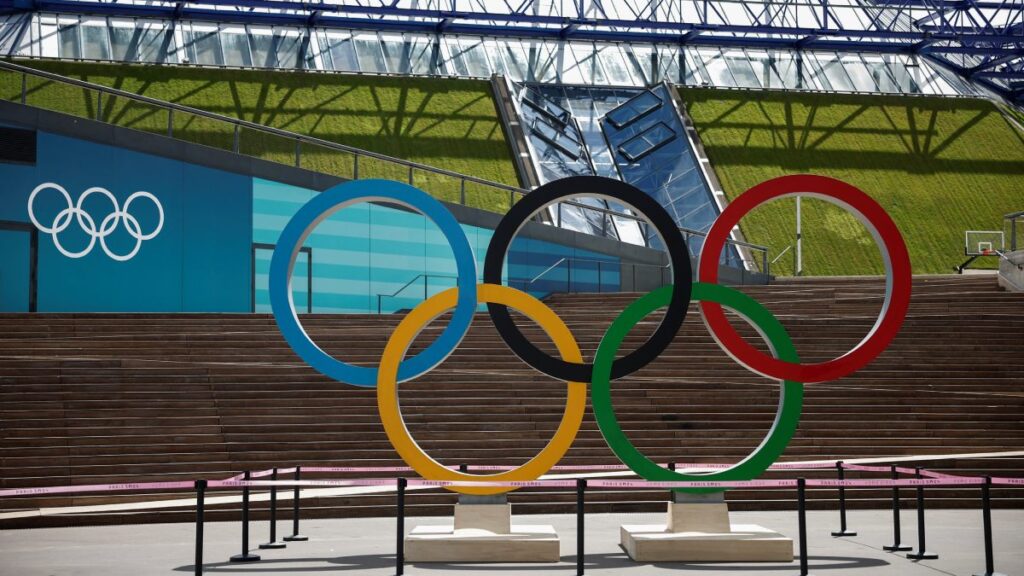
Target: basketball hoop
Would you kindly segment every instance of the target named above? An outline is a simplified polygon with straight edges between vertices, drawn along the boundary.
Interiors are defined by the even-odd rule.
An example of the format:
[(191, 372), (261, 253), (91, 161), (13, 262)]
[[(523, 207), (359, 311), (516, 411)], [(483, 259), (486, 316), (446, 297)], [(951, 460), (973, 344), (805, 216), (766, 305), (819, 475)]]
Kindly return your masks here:
[(996, 256), (1000, 255), (1005, 246), (1003, 232), (996, 230), (967, 230), (964, 235), (964, 254), (967, 258), (964, 262), (955, 268), (958, 273), (962, 273), (966, 269), (978, 258)]

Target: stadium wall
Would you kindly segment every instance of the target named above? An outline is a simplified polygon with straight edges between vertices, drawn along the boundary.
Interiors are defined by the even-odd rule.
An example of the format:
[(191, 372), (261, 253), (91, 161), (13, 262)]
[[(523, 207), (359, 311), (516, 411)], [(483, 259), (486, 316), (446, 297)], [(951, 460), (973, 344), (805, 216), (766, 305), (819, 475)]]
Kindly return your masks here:
[[(257, 160), (159, 136), (0, 101), (0, 125), (36, 132), (35, 159), (0, 161), (0, 179), (6, 186), (0, 201), (0, 220), (8, 224), (0, 233), (3, 262), (0, 310), (29, 311), (34, 273), (35, 310), (42, 312), (242, 312), (267, 310), (266, 270), (276, 237), (293, 212), (314, 193), (342, 180), (304, 170)], [(454, 266), (440, 233), (421, 216), (393, 207), (368, 204), (343, 210), (322, 223), (306, 244), (313, 253), (313, 312), (377, 312), (377, 294), (391, 294), (419, 275), (431, 275), (430, 295), (451, 286)], [(661, 252), (536, 224), (526, 227), (509, 251), (506, 282), (521, 285), (564, 258), (590, 263), (572, 270), (573, 291), (621, 290), (623, 264), (663, 265)], [(114, 209), (103, 192), (92, 192), (80, 206), (87, 217), (75, 213), (79, 198), (92, 186), (107, 189), (122, 208), (135, 191), (146, 191), (160, 202), (165, 219), (158, 235), (140, 242), (132, 238), (126, 219), (109, 218)], [(448, 204), (469, 237), (479, 264), (499, 214)], [(152, 235), (160, 216), (149, 197), (134, 199), (127, 211), (139, 223), (131, 228), (140, 236)], [(560, 289), (567, 281), (566, 273), (555, 271), (529, 287), (537, 296)], [(396, 298), (384, 298), (384, 313), (408, 307), (423, 297), (422, 285)], [(29, 197), (36, 186), (53, 182), (68, 191), (68, 201), (54, 188), (39, 190), (32, 211), (42, 229), (35, 226), (29, 214)], [(301, 309), (307, 302), (306, 284), (296, 281), (296, 305)], [(94, 241), (85, 230), (110, 231)], [(295, 276), (307, 274), (300, 260)], [(58, 228), (57, 240), (44, 230)]]

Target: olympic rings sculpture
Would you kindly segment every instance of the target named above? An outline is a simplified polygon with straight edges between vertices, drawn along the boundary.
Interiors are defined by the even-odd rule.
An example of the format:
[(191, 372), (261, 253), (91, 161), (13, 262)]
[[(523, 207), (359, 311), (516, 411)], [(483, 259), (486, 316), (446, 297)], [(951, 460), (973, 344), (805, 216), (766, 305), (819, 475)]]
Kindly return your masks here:
[[(745, 481), (760, 475), (780, 456), (796, 430), (802, 408), (804, 385), (837, 379), (860, 369), (879, 355), (895, 337), (907, 313), (911, 287), (911, 268), (905, 243), (893, 221), (877, 203), (861, 190), (829, 177), (796, 174), (765, 181), (733, 200), (712, 225), (697, 261), (697, 281), (693, 281), (688, 247), (668, 213), (647, 194), (621, 181), (595, 176), (572, 177), (542, 185), (513, 206), (497, 226), (485, 257), (482, 284), (476, 284), (475, 261), (467, 239), (453, 216), (435, 199), (410, 185), (384, 180), (360, 180), (340, 184), (314, 197), (293, 216), (282, 232), (272, 258), (269, 282), (272, 310), (280, 331), (293, 350), (314, 369), (345, 384), (377, 388), (378, 410), (384, 430), (398, 454), (423, 477), (431, 480), (516, 482), (533, 480), (550, 470), (569, 449), (583, 421), (589, 383), (595, 417), (606, 442), (619, 459), (642, 478), (659, 481)], [(877, 322), (860, 343), (841, 357), (821, 363), (802, 364), (786, 329), (767, 309), (740, 291), (717, 284), (720, 254), (731, 232), (742, 216), (763, 202), (798, 194), (821, 198), (851, 211), (869, 230), (882, 250), (886, 274), (885, 300)], [(291, 281), (295, 263), (306, 238), (321, 221), (348, 205), (372, 201), (396, 203), (422, 213), (438, 226), (452, 247), (458, 273), (457, 286), (426, 299), (403, 318), (389, 338), (378, 367), (355, 366), (332, 357), (317, 346), (302, 327), (292, 298)], [(706, 326), (723, 351), (748, 370), (780, 381), (781, 391), (774, 423), (760, 445), (737, 465), (708, 474), (688, 474), (663, 468), (638, 451), (617, 422), (611, 398), (611, 382), (639, 370), (657, 358), (674, 340), (692, 300), (698, 301)], [(520, 359), (540, 372), (567, 382), (567, 400), (563, 417), (553, 437), (539, 454), (518, 468), (496, 474), (472, 475), (448, 468), (430, 457), (413, 439), (404, 422), (397, 397), (397, 384), (420, 376), (441, 363), (462, 342), (479, 304), (484, 302), (501, 338)], [(567, 326), (549, 307), (528, 293), (500, 284), (507, 249), (522, 226), (547, 205), (573, 196), (601, 197), (615, 200), (646, 216), (665, 244), (672, 268), (672, 282), (633, 301), (612, 323), (599, 344), (592, 364), (585, 363), (578, 345)], [(667, 308), (660, 324), (647, 341), (634, 351), (617, 358), (623, 340), (637, 323), (659, 308)], [(559, 357), (550, 356), (528, 341), (508, 313), (510, 306), (538, 324), (554, 343)], [(436, 340), (415, 356), (405, 358), (412, 341), (427, 324), (452, 309), (452, 318)], [(729, 323), (722, 307), (729, 308), (751, 324), (768, 344), (769, 355), (748, 344)], [(459, 493), (486, 495), (511, 491), (512, 486), (449, 486)], [(706, 492), (717, 489), (690, 488), (679, 491)]]
[[(154, 195), (145, 191), (136, 191), (128, 197), (122, 208), (114, 195), (107, 189), (100, 187), (90, 187), (73, 203), (70, 194), (61, 186), (52, 182), (47, 182), (37, 186), (29, 195), (28, 204), (28, 214), (31, 221), (41, 232), (51, 235), (54, 245), (60, 253), (69, 258), (77, 259), (89, 255), (98, 240), (103, 251), (112, 259), (118, 261), (128, 261), (140, 251), (142, 242), (156, 237), (160, 232), (164, 224), (164, 213), (162, 205)], [(43, 225), (36, 217), (34, 206), (37, 195), (45, 189), (54, 189), (62, 195), (68, 207), (58, 212), (50, 226)], [(143, 234), (139, 220), (129, 212), (131, 204), (138, 198), (148, 199), (156, 206), (158, 214), (158, 224), (151, 233)], [(85, 248), (77, 252), (68, 251), (61, 243), (58, 235), (69, 227), (74, 217), (78, 225), (90, 238)], [(107, 244), (106, 238), (115, 231), (123, 219), (128, 234), (136, 240), (133, 249), (127, 254), (118, 254), (112, 251)], [(102, 219), (98, 228), (95, 219), (82, 208), (86, 199), (93, 194), (99, 194), (106, 197), (113, 206), (113, 211)]]

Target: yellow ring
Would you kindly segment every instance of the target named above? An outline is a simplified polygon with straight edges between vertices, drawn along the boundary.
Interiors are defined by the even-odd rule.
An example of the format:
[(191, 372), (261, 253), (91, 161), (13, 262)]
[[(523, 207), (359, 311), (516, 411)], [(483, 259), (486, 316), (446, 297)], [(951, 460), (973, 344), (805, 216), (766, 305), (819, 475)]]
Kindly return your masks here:
[[(568, 382), (568, 393), (565, 412), (556, 432), (544, 449), (528, 462), (515, 469), (491, 475), (470, 475), (445, 467), (427, 455), (411, 436), (402, 417), (397, 396), (397, 373), (399, 365), (419, 331), (437, 317), (456, 306), (458, 289), (451, 288), (426, 300), (412, 310), (395, 329), (384, 350), (379, 367), (377, 387), (378, 408), (382, 424), (392, 445), (406, 463), (425, 479), (449, 481), (528, 481), (537, 479), (552, 468), (569, 449), (581, 425), (586, 405), (586, 383)], [(564, 360), (577, 363), (583, 362), (578, 345), (564, 322), (547, 306), (527, 293), (501, 285), (478, 284), (478, 298), (481, 303), (499, 303), (517, 310), (541, 326), (551, 339)], [(451, 486), (450, 490), (466, 494), (489, 495), (512, 491), (512, 487)]]

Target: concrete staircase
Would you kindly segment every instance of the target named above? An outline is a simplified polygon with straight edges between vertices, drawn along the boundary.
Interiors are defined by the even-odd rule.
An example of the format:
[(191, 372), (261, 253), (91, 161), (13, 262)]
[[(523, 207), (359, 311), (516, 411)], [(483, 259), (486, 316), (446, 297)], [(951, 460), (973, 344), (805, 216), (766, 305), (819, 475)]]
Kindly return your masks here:
[[(3, 488), (227, 477), (243, 470), (295, 465), (402, 465), (379, 424), (374, 391), (341, 385), (309, 369), (287, 348), (270, 315), (252, 314), (0, 314), (0, 452)], [(999, 291), (993, 277), (916, 277), (910, 315), (893, 346), (870, 366), (840, 381), (806, 386), (802, 423), (783, 461), (1024, 450), (1024, 295)], [(486, 316), (480, 314), (460, 348), (436, 371), (400, 387), (403, 412), (414, 437), (433, 457), (447, 464), (519, 464), (531, 458), (546, 444), (562, 415), (565, 384), (535, 372), (509, 352)], [(693, 308), (678, 338), (661, 358), (636, 374), (612, 384), (617, 416), (638, 448), (657, 461), (736, 462), (759, 444), (775, 413), (779, 385), (740, 368), (717, 347)], [(844, 353), (870, 330), (881, 304), (881, 279), (785, 279), (774, 285), (742, 288), (781, 318), (804, 361), (820, 361)], [(375, 363), (398, 316), (310, 316), (303, 321), (320, 346), (352, 362)], [(610, 321), (638, 294), (564, 294), (547, 301), (568, 324), (589, 359)], [(304, 500), (304, 516), (376, 516), (393, 514), (394, 495), (386, 493)], [(0, 521), (0, 527), (52, 524), (190, 520), (193, 512), (185, 508)], [(180, 494), (102, 494), (3, 499), (0, 511), (42, 507), (95, 505), (184, 497)], [(588, 511), (663, 510), (665, 492), (596, 490), (588, 496)], [(619, 464), (604, 442), (589, 410), (580, 434), (562, 464)], [(967, 474), (1024, 475), (1024, 459), (967, 459), (921, 463), (929, 468)], [(510, 495), (518, 513), (573, 511), (574, 493), (523, 489)], [(794, 495), (784, 491), (734, 490), (727, 496), (733, 509), (790, 508)], [(412, 514), (448, 514), (456, 496), (445, 491), (413, 492), (408, 503)], [(930, 506), (976, 507), (977, 489), (929, 489)], [(886, 507), (890, 490), (848, 491), (853, 507)], [(999, 488), (993, 492), (997, 506), (1021, 506), (1024, 492)], [(811, 507), (834, 507), (835, 491), (811, 491)], [(657, 316), (638, 326), (625, 345), (634, 347), (654, 328)], [(237, 518), (237, 503), (212, 507), (213, 519)], [(436, 336), (444, 317), (422, 333), (413, 350)], [(522, 324), (535, 343), (545, 341), (539, 329)], [(804, 473), (808, 477), (835, 477), (832, 470)], [(793, 477), (792, 471), (766, 474), (769, 478)]]

